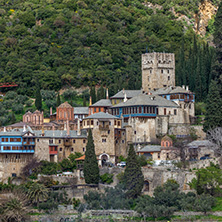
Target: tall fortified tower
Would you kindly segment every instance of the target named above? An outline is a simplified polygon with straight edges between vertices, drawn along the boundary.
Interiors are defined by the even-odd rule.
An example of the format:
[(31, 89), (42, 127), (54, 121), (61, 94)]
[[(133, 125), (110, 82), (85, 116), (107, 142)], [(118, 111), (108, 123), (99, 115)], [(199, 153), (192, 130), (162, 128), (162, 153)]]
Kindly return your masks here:
[(173, 53), (164, 53), (152, 52), (154, 53), (150, 53), (142, 54), (142, 87), (145, 92), (159, 88), (161, 88), (171, 86), (175, 87), (175, 58)]

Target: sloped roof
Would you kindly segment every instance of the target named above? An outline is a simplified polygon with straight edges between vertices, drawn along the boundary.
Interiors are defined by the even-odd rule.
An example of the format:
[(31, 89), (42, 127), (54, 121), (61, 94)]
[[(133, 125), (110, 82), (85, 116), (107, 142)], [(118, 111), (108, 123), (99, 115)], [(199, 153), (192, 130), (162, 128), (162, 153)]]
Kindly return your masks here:
[(99, 107), (97, 106), (106, 107), (111, 107), (112, 105), (110, 100), (108, 99), (102, 99), (98, 101), (90, 106), (91, 107)]
[(170, 94), (174, 94), (179, 93), (188, 94), (193, 93), (189, 90), (183, 89), (182, 87), (178, 86), (174, 87), (170, 86), (171, 87), (166, 87), (155, 90), (150, 90), (150, 92), (154, 95), (161, 95)]
[(75, 159), (77, 161), (81, 160), (85, 160), (85, 155), (84, 155), (80, 157)]
[(63, 103), (57, 108), (73, 108), (67, 101)]
[(208, 140), (196, 140), (194, 141), (190, 142), (192, 143), (187, 144), (187, 147), (202, 147), (200, 146), (205, 147), (212, 147), (214, 144)]
[(113, 99), (117, 98), (124, 99), (125, 95), (126, 92), (126, 96), (128, 99), (139, 95), (140, 93), (141, 95), (141, 90), (122, 90), (120, 91), (110, 98)]
[(140, 150), (138, 151), (137, 152), (137, 153), (150, 152), (160, 152), (161, 150), (161, 146), (159, 145), (148, 145), (144, 147)]
[(130, 99), (125, 102), (120, 103), (114, 106), (113, 107), (113, 108), (122, 107), (134, 106), (147, 105), (152, 106), (169, 107), (178, 107), (178, 105), (172, 101), (166, 99), (160, 96), (156, 95), (149, 95), (141, 94), (139, 95), (134, 97)]
[(88, 114), (89, 112), (89, 107), (74, 107), (74, 114)]
[[(61, 138), (67, 137), (67, 130), (44, 130), (44, 137), (48, 137)], [(77, 135), (77, 131), (75, 130), (70, 130), (70, 134), (69, 137), (76, 138), (87, 138), (87, 132), (84, 130), (81, 131), (81, 135)], [(37, 137), (43, 137), (41, 136), (42, 134), (42, 130), (35, 130), (34, 132)]]
[(110, 114), (109, 113), (99, 112), (100, 113), (96, 113), (89, 116), (84, 119), (119, 119), (117, 117)]
[(161, 140), (162, 141), (172, 141), (172, 140), (169, 136), (165, 135)]

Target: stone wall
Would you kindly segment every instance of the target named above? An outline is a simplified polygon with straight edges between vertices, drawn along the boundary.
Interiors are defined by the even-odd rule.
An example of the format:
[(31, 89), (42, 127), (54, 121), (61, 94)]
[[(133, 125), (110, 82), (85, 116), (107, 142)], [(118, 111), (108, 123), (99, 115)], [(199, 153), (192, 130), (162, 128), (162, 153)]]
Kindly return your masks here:
[(195, 132), (198, 137), (198, 139), (202, 140), (206, 138), (206, 134), (203, 130), (203, 126), (201, 125), (192, 125), (176, 124), (170, 124), (169, 131), (167, 132), (171, 135), (189, 135), (193, 128)]

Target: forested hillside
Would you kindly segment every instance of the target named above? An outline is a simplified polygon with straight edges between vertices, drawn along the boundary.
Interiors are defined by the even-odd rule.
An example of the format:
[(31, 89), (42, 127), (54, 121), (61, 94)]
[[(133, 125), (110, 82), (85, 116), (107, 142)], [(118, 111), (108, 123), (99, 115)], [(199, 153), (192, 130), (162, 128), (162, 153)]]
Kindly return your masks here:
[(199, 100), (203, 99), (207, 93), (209, 84), (211, 60), (213, 54), (211, 49), (200, 38), (196, 37), (192, 27), (177, 19), (169, 9), (172, 4), (178, 8), (182, 7), (187, 10), (195, 11), (200, 1), (169, 1), (150, 1), (164, 5), (162, 9), (156, 11), (146, 6), (146, 2), (139, 0), (124, 0), (120, 1), (108, 0), (48, 0), (44, 1), (36, 0), (0, 0), (0, 82), (15, 82), (19, 84), (18, 93), (32, 96), (37, 83), (43, 89), (52, 89), (57, 91), (66, 85), (75, 87), (101, 85), (108, 86), (112, 95), (121, 88), (136, 89), (141, 88), (141, 54), (149, 51), (176, 52), (177, 68), (177, 84), (189, 84), (194, 91), (199, 95)]

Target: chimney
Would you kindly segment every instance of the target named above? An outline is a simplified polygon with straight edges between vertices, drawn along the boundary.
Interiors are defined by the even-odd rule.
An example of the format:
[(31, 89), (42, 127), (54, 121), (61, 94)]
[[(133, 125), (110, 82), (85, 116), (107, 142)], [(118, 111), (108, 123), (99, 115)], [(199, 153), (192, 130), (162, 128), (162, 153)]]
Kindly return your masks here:
[(52, 114), (52, 107), (50, 107), (50, 117)]
[(186, 91), (189, 91), (189, 86), (186, 86)]
[(53, 137), (53, 144), (55, 144), (55, 137), (54, 139), (55, 135), (54, 131), (55, 129), (55, 127), (56, 126), (52, 125)]
[(89, 106), (93, 105), (92, 104), (92, 97), (90, 96)]
[(42, 125), (42, 136), (45, 136), (44, 129), (44, 125)]
[(23, 128), (23, 132), (27, 131), (26, 130), (26, 126), (24, 124)]
[(6, 132), (6, 127), (4, 127), (4, 132)]
[(124, 95), (124, 102), (126, 102), (127, 101), (126, 92)]
[(182, 88), (185, 89), (185, 85), (182, 85)]
[(65, 121), (64, 124), (64, 130), (67, 130), (67, 125)]
[(70, 129), (69, 124), (69, 120), (67, 118), (67, 136), (70, 136)]
[(125, 89), (123, 88), (122, 92), (123, 90), (123, 94), (125, 94)]
[(108, 87), (106, 90), (106, 99), (109, 99)]
[(77, 122), (78, 120), (77, 125), (78, 123), (77, 128), (77, 135), (80, 136), (81, 135), (80, 128), (80, 119), (78, 117), (78, 119)]

